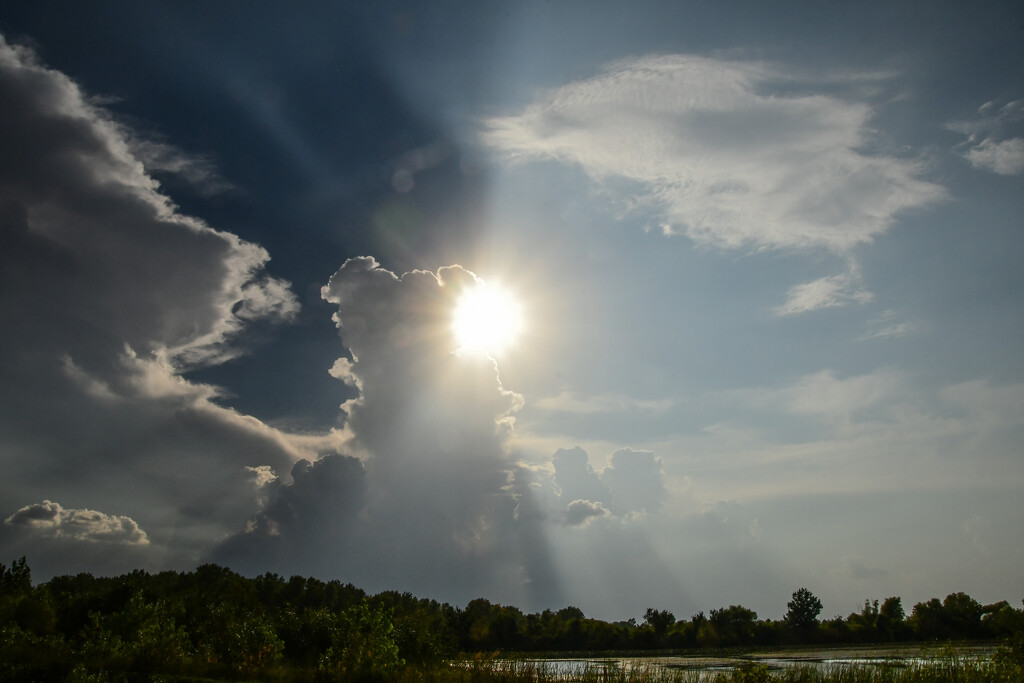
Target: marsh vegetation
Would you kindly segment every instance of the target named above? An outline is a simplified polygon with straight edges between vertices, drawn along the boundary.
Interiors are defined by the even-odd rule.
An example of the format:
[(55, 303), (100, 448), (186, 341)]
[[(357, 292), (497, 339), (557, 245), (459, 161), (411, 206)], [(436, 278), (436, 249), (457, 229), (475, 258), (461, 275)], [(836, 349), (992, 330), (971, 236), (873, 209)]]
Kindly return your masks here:
[[(1012, 681), (1024, 681), (1024, 612), (1004, 602), (984, 606), (961, 592), (915, 605), (907, 617), (898, 598), (866, 602), (861, 612), (820, 622), (821, 603), (806, 589), (796, 591), (783, 620), (759, 619), (752, 610), (735, 605), (679, 621), (670, 611), (648, 608), (641, 620), (610, 622), (588, 618), (575, 606), (532, 614), (477, 598), (461, 608), (395, 591), (371, 595), (352, 585), (297, 576), (287, 579), (272, 573), (249, 579), (217, 565), (204, 565), (191, 572), (130, 573), (117, 577), (61, 576), (34, 586), (26, 559), (0, 566), (0, 681), (268, 680), (275, 681), (673, 681)], [(956, 640), (958, 646), (936, 651), (934, 644)], [(834, 650), (839, 644), (859, 644), (860, 650)]]

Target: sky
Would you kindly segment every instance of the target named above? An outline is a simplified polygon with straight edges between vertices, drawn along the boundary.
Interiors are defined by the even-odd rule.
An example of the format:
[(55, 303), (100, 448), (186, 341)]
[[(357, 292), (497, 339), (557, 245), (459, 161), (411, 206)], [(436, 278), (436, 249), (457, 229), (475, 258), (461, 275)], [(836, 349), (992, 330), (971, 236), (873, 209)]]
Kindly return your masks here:
[[(36, 2), (0, 8), (0, 562), (26, 555), (37, 581), (61, 574), (185, 570), (212, 561), (252, 577), (268, 571), (352, 582), (368, 591), (399, 590), (460, 605), (478, 597), (532, 611), (573, 605), (602, 620), (640, 618), (648, 606), (682, 617), (734, 604), (780, 619), (794, 590), (805, 586), (823, 601), (823, 618), (858, 611), (864, 600), (901, 596), (905, 606), (962, 590), (984, 603), (1024, 598), (1024, 15), (1017, 3), (414, 2), (334, 3)], [(482, 290), (501, 292), (519, 311), (516, 329), (475, 347), (454, 323), (464, 298)], [(484, 329), (504, 330), (503, 306), (491, 302)]]

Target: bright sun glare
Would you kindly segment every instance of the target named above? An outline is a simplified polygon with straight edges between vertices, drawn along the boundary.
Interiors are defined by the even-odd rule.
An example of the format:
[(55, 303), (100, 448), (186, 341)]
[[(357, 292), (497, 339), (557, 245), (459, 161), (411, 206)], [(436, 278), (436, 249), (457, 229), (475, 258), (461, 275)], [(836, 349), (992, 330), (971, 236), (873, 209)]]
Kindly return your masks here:
[(464, 292), (459, 299), (454, 310), (453, 328), (456, 341), (461, 350), (477, 351), (489, 354), (498, 353), (507, 348), (517, 337), (522, 327), (521, 311), (518, 303), (505, 289), (481, 283), (475, 287)]

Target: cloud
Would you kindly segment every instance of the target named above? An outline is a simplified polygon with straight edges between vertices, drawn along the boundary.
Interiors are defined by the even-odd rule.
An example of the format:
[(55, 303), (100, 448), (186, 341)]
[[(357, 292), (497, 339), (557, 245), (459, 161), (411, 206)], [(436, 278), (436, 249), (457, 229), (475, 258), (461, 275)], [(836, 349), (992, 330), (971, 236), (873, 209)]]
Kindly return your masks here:
[(517, 162), (550, 159), (579, 167), (624, 208), (648, 211), (667, 233), (683, 233), (699, 244), (722, 248), (825, 249), (842, 253), (888, 230), (900, 212), (933, 204), (945, 195), (943, 187), (921, 179), (926, 167), (916, 160), (868, 152), (873, 107), (857, 95), (865, 80), (884, 80), (885, 75), (802, 75), (771, 64), (681, 55), (661, 55), (615, 62), (596, 76), (548, 91), (517, 115), (487, 118), (482, 141)]
[(853, 557), (845, 557), (843, 567), (843, 573), (854, 579), (875, 579), (888, 576), (889, 572), (882, 568), (875, 566), (870, 566), (861, 559)]
[(743, 500), (830, 494), (873, 495), (883, 492), (922, 492), (934, 495), (952, 491), (1017, 491), (1024, 483), (1018, 464), (1019, 417), (1024, 398), (1021, 384), (976, 381), (934, 386), (918, 386), (911, 375), (884, 368), (863, 374), (842, 375), (830, 369), (808, 374), (776, 387), (756, 387), (704, 397), (704, 404), (717, 404), (717, 409), (729, 415), (725, 428), (719, 424), (685, 446), (717, 464), (715, 468), (702, 465), (703, 476), (694, 473), (697, 496), (744, 496)]
[(858, 275), (854, 269), (844, 274), (822, 278), (806, 283), (795, 285), (788, 290), (786, 302), (775, 309), (776, 314), (782, 316), (793, 315), (828, 308), (843, 306), (853, 303), (864, 304), (872, 301), (874, 297), (872, 293), (861, 287)]
[(599, 502), (594, 502), (587, 500), (581, 500), (577, 499), (569, 503), (566, 509), (565, 521), (570, 526), (579, 526), (585, 524), (595, 518), (609, 515), (611, 513)]
[[(336, 436), (299, 440), (219, 404), (219, 389), (185, 380), (182, 372), (244, 354), (247, 328), (255, 322), (288, 323), (299, 309), (289, 284), (265, 272), (269, 254), (261, 247), (181, 213), (146, 169), (183, 173), (200, 182), (197, 163), (188, 162), (169, 146), (148, 148), (65, 75), (44, 66), (30, 49), (9, 44), (0, 36), (0, 172), (0, 317), (5, 321), (0, 350), (0, 464), (5, 470), (0, 503), (12, 510), (31, 500), (75, 500), (85, 507), (69, 511), (51, 503), (51, 531), (63, 537), (135, 541), (132, 553), (71, 552), (64, 544), (49, 544), (36, 572), (93, 570), (92, 562), (111, 571), (127, 569), (116, 562), (195, 561), (202, 548), (244, 523), (255, 511), (261, 497), (247, 468), (269, 467), (286, 472), (299, 457), (313, 457)], [(5, 526), (0, 552), (14, 554), (32, 539)], [(127, 516), (110, 516), (90, 509), (116, 507)]]
[(212, 550), (211, 560), (255, 571), (269, 567), (286, 574), (313, 572), (325, 576), (337, 575), (338, 569), (335, 558), (351, 552), (360, 552), (357, 536), (360, 530), (356, 516), (365, 506), (367, 493), (366, 472), (361, 462), (353, 457), (330, 453), (315, 461), (301, 460), (293, 466), (288, 480), (278, 477), (268, 468), (254, 468), (253, 474), (266, 495), (262, 510), (248, 522), (245, 528)]
[(209, 555), (246, 571), (315, 572), (324, 576), (342, 576), (370, 590), (402, 589), (460, 603), (481, 595), (517, 604), (547, 604), (558, 599), (558, 579), (551, 573), (547, 545), (540, 530), (544, 517), (528, 514), (533, 494), (524, 479), (518, 479), (510, 439), (522, 397), (502, 386), (495, 361), (481, 354), (460, 354), (452, 332), (452, 314), (460, 293), (480, 280), (459, 265), (395, 275), (369, 256), (346, 260), (322, 290), (323, 298), (337, 306), (334, 317), (347, 353), (330, 368), (330, 374), (358, 391), (357, 397), (343, 404), (346, 440), (339, 452), (293, 466), (290, 483), (284, 477), (266, 486), (266, 506), (246, 527)]
[(643, 511), (651, 512), (659, 508), (666, 496), (661, 460), (652, 452), (625, 448), (616, 451), (611, 455), (610, 463), (602, 472), (601, 478), (609, 487), (614, 497), (612, 509), (619, 514)]
[(552, 456), (552, 463), (554, 467), (554, 482), (557, 487), (559, 498), (566, 502), (581, 499), (606, 504), (610, 503), (612, 496), (611, 491), (589, 464), (589, 458), (586, 452), (579, 446), (572, 449), (560, 449)]
[(839, 378), (834, 371), (825, 370), (805, 375), (782, 387), (770, 388), (757, 388), (727, 392), (734, 400), (754, 406), (799, 416), (808, 417), (838, 425), (849, 425), (859, 417), (907, 398), (906, 382), (901, 374), (886, 369), (881, 369), (870, 373)]
[(537, 488), (534, 494), (535, 502), (548, 505), (550, 509), (543, 515), (548, 519), (559, 519), (562, 509), (571, 512), (570, 517), (580, 523), (587, 517), (586, 512), (601, 510), (600, 515), (608, 514), (627, 519), (633, 513), (656, 512), (668, 496), (661, 461), (653, 452), (623, 448), (612, 453), (608, 465), (598, 473), (591, 467), (587, 451), (577, 446), (571, 449), (560, 449), (553, 454), (551, 462), (553, 474), (548, 475), (543, 470), (534, 472), (529, 479)]
[(621, 413), (627, 411), (641, 412), (655, 414), (663, 414), (672, 407), (674, 402), (670, 399), (654, 400), (646, 400), (633, 398), (625, 395), (613, 393), (603, 393), (595, 395), (582, 395), (571, 392), (563, 392), (557, 395), (540, 398), (530, 403), (532, 407), (548, 411), (570, 413), (584, 415), (607, 413)]
[[(108, 114), (88, 103), (77, 86), (62, 74), (43, 67), (29, 50), (0, 41), (0, 85), (4, 92), (3, 128), (17, 133), (4, 136), (0, 189), (5, 243), (10, 245), (3, 269), (29, 303), (41, 306), (49, 295), (58, 295), (79, 309), (65, 309), (69, 322), (92, 321), (78, 330), (79, 345), (107, 342), (166, 358), (177, 367), (221, 360), (238, 353), (230, 341), (249, 322), (260, 317), (284, 322), (296, 314), (298, 303), (286, 284), (261, 272), (269, 257), (264, 249), (177, 212), (131, 151), (124, 129), (112, 123)], [(73, 340), (66, 334), (59, 340), (69, 346)], [(68, 350), (80, 365), (82, 361), (73, 348)], [(29, 316), (39, 308), (20, 312)]]
[(964, 155), (975, 168), (986, 169), (1002, 175), (1017, 175), (1024, 171), (1024, 138), (1014, 138), (997, 142), (987, 139), (972, 147)]
[(873, 339), (897, 338), (906, 336), (916, 331), (919, 326), (914, 321), (906, 320), (900, 320), (895, 310), (889, 309), (866, 324), (868, 329), (858, 340), (863, 341)]
[(226, 192), (235, 189), (231, 183), (221, 177), (211, 159), (202, 155), (191, 155), (165, 142), (137, 137), (129, 128), (123, 128), (121, 132), (128, 142), (133, 155), (142, 162), (147, 173), (167, 173), (183, 179), (198, 190), (201, 195), (210, 196)]
[(115, 516), (88, 509), (65, 509), (58, 503), (45, 500), (40, 503), (24, 506), (5, 519), (5, 524), (22, 528), (41, 535), (92, 542), (132, 545), (147, 545), (149, 540), (146, 534), (135, 521), (126, 516)]
[(985, 170), (1004, 175), (1016, 175), (1024, 172), (1024, 100), (1017, 100), (1000, 105), (993, 101), (988, 102), (980, 107), (974, 120), (949, 123), (948, 129), (967, 135), (967, 140), (955, 147), (954, 151), (968, 160), (974, 168)]

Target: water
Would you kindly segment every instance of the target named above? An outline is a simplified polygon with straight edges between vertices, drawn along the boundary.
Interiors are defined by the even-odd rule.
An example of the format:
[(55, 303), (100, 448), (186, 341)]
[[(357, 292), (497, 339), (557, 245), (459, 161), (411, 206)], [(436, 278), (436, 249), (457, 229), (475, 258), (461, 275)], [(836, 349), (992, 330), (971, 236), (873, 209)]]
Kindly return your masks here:
[[(655, 657), (528, 659), (516, 660), (517, 663), (535, 666), (556, 677), (589, 671), (604, 672), (628, 671), (638, 668), (651, 671), (668, 670), (694, 672), (700, 678), (719, 672), (729, 672), (748, 662), (763, 664), (773, 671), (795, 666), (810, 666), (831, 669), (848, 666), (905, 666), (924, 663), (948, 654), (950, 650), (918, 647), (896, 648), (847, 648), (804, 650), (782, 650), (771, 652), (740, 654), (733, 656), (685, 656)], [(961, 658), (986, 659), (991, 657), (995, 648), (988, 646), (963, 646), (955, 649), (954, 654)]]

